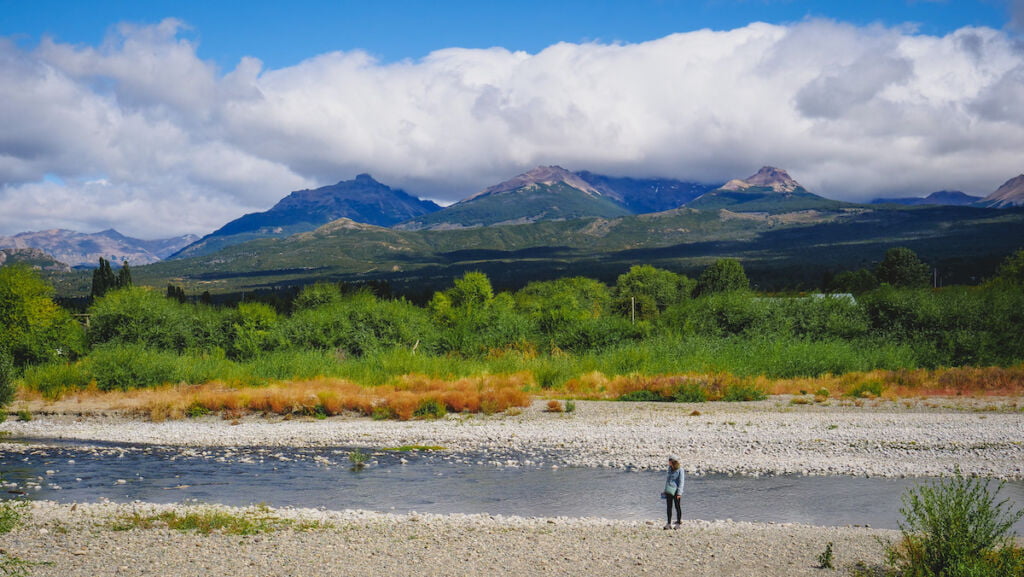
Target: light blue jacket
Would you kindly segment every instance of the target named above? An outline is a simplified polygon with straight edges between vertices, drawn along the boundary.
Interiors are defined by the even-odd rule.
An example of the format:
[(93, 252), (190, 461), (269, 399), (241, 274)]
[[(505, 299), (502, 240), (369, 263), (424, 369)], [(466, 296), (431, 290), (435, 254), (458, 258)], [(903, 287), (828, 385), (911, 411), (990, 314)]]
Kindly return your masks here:
[(685, 480), (685, 476), (682, 467), (676, 470), (669, 467), (664, 492), (671, 496), (679, 495), (683, 494)]

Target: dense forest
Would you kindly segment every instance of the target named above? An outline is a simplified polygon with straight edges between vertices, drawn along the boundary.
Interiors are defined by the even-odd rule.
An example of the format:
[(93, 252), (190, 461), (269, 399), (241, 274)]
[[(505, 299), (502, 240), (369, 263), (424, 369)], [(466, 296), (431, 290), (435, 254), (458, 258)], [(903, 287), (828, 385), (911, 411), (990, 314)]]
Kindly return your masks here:
[(331, 376), (366, 386), (392, 384), (407, 374), (450, 380), (477, 375), (522, 374), (525, 389), (567, 388), (595, 373), (608, 377), (636, 375), (726, 374), (744, 377), (797, 378), (865, 371), (978, 366), (1012, 367), (1024, 360), (1024, 249), (1007, 258), (994, 277), (981, 286), (931, 288), (929, 270), (909, 249), (895, 248), (873, 270), (847, 271), (832, 278), (829, 294), (769, 295), (753, 292), (738, 260), (719, 259), (694, 278), (645, 265), (635, 266), (610, 286), (582, 276), (532, 283), (514, 292), (495, 292), (487, 275), (470, 271), (421, 306), (362, 287), (324, 283), (306, 286), (289, 302), (242, 301), (234, 306), (217, 306), (194, 300), (172, 285), (166, 291), (131, 285), (130, 275), (109, 279), (83, 315), (74, 315), (53, 301), (53, 289), (34, 271), (20, 267), (0, 267), (0, 405), (11, 401), (18, 385), (52, 399), (78, 389), (122, 390), (166, 384), (219, 382), (234, 387)]

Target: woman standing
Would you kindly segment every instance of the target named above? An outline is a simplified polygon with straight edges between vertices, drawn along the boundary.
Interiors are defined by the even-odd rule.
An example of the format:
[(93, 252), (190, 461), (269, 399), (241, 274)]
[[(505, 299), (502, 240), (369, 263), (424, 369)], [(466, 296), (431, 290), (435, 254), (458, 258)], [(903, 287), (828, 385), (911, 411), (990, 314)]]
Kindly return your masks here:
[(679, 529), (681, 525), (681, 498), (683, 491), (685, 476), (680, 464), (679, 458), (673, 455), (668, 457), (669, 463), (665, 487), (662, 496), (666, 501), (667, 521), (663, 529), (669, 529), (673, 527), (672, 522), (672, 512), (674, 506), (676, 515), (675, 529)]

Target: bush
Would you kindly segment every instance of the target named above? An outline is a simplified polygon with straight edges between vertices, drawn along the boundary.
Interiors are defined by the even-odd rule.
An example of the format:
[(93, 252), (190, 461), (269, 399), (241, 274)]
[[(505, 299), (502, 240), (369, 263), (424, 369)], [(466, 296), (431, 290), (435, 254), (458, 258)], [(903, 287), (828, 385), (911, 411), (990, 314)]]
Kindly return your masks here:
[(163, 384), (177, 381), (179, 376), (178, 367), (179, 356), (174, 353), (150, 349), (137, 344), (99, 346), (89, 357), (86, 362), (90, 373), (100, 390), (125, 390), (158, 386)]
[(90, 307), (90, 328), (88, 335), (90, 343), (94, 345), (109, 343), (145, 345), (156, 348), (182, 351), (190, 345), (190, 328), (185, 312), (187, 306), (167, 298), (155, 291), (142, 287), (134, 287), (112, 291), (99, 299)]
[(668, 400), (659, 392), (644, 389), (625, 393), (619, 396), (617, 400), (621, 401), (636, 402), (663, 402)]
[(1014, 524), (1024, 516), (1024, 510), (1012, 511), (1008, 499), (996, 503), (996, 499), (1003, 486), (1001, 482), (993, 493), (988, 491), (990, 481), (974, 478), (965, 478), (958, 469), (954, 477), (918, 487), (904, 494), (901, 512), (905, 519), (899, 525), (903, 538), (900, 546), (889, 549), (890, 561), (904, 577), (945, 577), (996, 576), (1019, 577), (1024, 566), (1020, 550), (1014, 548), (1011, 539), (1011, 531)]
[(867, 382), (863, 382), (850, 389), (845, 395), (856, 398), (876, 398), (881, 396), (885, 386), (880, 381), (869, 381)]
[(766, 399), (768, 395), (763, 391), (755, 386), (744, 384), (728, 384), (724, 390), (722, 400), (728, 402), (735, 402), (758, 401)]
[(693, 403), (706, 402), (708, 398), (707, 392), (703, 386), (697, 383), (685, 383), (675, 388), (672, 394), (672, 400), (676, 402), (684, 402)]
[(0, 410), (13, 401), (16, 391), (14, 383), (14, 369), (13, 358), (5, 348), (0, 347)]
[(431, 419), (443, 418), (447, 413), (445, 405), (439, 400), (435, 398), (427, 398), (420, 401), (413, 413), (414, 418)]
[(82, 360), (74, 363), (57, 362), (25, 368), (24, 383), (27, 388), (39, 392), (45, 398), (49, 400), (58, 399), (66, 393), (88, 387), (92, 377)]

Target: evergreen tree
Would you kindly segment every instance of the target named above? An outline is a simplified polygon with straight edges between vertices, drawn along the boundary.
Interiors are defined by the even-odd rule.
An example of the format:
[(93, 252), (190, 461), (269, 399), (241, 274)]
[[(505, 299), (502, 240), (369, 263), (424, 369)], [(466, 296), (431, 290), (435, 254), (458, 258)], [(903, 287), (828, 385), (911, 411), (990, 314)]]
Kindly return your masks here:
[(93, 273), (91, 295), (93, 299), (102, 297), (110, 290), (117, 288), (118, 284), (118, 279), (114, 274), (110, 265), (110, 262), (100, 256), (99, 262), (99, 266)]
[(127, 261), (123, 261), (122, 267), (118, 274), (116, 284), (117, 288), (127, 288), (132, 286), (131, 271)]
[(176, 300), (180, 303), (184, 303), (186, 300), (186, 295), (184, 289), (180, 287), (176, 286), (172, 284), (168, 284), (166, 294), (167, 298)]

